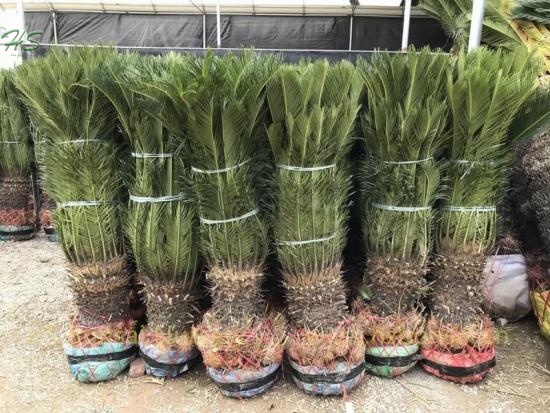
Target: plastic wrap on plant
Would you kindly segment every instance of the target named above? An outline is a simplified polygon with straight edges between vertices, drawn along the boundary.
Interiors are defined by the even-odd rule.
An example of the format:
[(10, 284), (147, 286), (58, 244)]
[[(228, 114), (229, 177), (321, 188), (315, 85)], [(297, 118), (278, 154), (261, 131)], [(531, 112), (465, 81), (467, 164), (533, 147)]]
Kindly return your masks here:
[(484, 271), (485, 278), (482, 291), (483, 291), (485, 303), (491, 314), (496, 317), (502, 317), (513, 321), (525, 316), (531, 311), (531, 304), (529, 300), (529, 286), (527, 274), (527, 269), (524, 257), (520, 254), (511, 254), (509, 255), (493, 255), (488, 258), (486, 267)]
[(44, 231), (49, 242), (57, 242), (59, 241), (59, 237), (57, 233), (53, 227), (43, 227)]
[(110, 380), (115, 378), (127, 368), (137, 352), (137, 345), (132, 344), (113, 342), (115, 343), (105, 343), (99, 346), (93, 347), (75, 347), (65, 343), (64, 348), (66, 354), (67, 354), (70, 370), (74, 377), (80, 382), (98, 382)]
[(365, 368), (363, 362), (352, 364), (345, 361), (336, 362), (330, 367), (302, 366), (289, 359), (292, 370), (293, 379), (298, 387), (307, 393), (321, 395), (339, 395), (351, 391), (361, 383), (365, 375)]
[(420, 357), (419, 352), (420, 347), (419, 344), (410, 344), (412, 345), (390, 346), (385, 346), (371, 347), (367, 348), (365, 358), (365, 367), (366, 371), (372, 374), (384, 377), (394, 377), (403, 374), (415, 366)]
[(478, 382), (484, 379), (485, 376), (492, 371), (495, 364), (495, 356), (496, 352), (495, 347), (482, 351), (469, 347), (457, 353), (445, 352), (427, 348), (421, 350), (422, 359), (421, 365), (427, 372), (443, 379), (458, 383), (464, 384)]
[(0, 226), (0, 241), (19, 241), (28, 240), (33, 238), (35, 234), (35, 227), (31, 225), (27, 226), (1, 225)]
[(140, 343), (140, 355), (144, 362), (147, 374), (157, 377), (176, 377), (188, 371), (197, 359), (199, 353), (195, 347), (189, 351), (183, 351), (176, 348), (172, 348), (168, 350), (162, 350), (158, 347), (152, 344), (144, 344)]
[(530, 295), (534, 310), (542, 335), (546, 337), (550, 341), (550, 290), (541, 292), (535, 291), (531, 291)]
[(281, 367), (281, 363), (275, 363), (256, 370), (245, 369), (229, 370), (216, 369), (211, 367), (207, 367), (208, 374), (225, 396), (239, 398), (248, 398), (260, 395), (267, 391), (276, 381)]

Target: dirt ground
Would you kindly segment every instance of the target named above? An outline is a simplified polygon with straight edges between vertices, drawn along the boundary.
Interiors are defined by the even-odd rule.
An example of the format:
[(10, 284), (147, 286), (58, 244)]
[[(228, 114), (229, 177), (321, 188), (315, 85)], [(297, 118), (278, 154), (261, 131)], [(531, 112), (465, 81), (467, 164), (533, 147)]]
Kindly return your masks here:
[(162, 382), (146, 376), (134, 380), (124, 375), (113, 381), (97, 384), (78, 384), (69, 373), (67, 362), (62, 350), (63, 336), (67, 326), (67, 317), (71, 310), (69, 290), (65, 286), (65, 261), (58, 244), (47, 242), (42, 235), (31, 241), (16, 243), (0, 243), (0, 412), (241, 412), (375, 412), (442, 411), (489, 412), (550, 412), (550, 344), (542, 338), (532, 317), (498, 329), (497, 368), (482, 384), (461, 386), (444, 381), (427, 374), (419, 368), (396, 379), (384, 379), (368, 376), (363, 384), (346, 398), (338, 397), (325, 398), (306, 395), (295, 388), (288, 373), (265, 395), (249, 401), (234, 400), (223, 397), (208, 378), (202, 366), (195, 367), (193, 371), (179, 379)]

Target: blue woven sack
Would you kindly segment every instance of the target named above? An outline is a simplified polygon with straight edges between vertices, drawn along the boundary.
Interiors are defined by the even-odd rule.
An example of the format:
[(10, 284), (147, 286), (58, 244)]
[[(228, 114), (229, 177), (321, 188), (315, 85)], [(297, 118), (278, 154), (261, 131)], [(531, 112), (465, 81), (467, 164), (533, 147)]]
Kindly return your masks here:
[(225, 396), (239, 398), (249, 398), (263, 394), (276, 382), (281, 365), (281, 363), (275, 363), (256, 370), (245, 369), (227, 370), (216, 369), (211, 367), (207, 367), (208, 374)]
[(351, 364), (345, 361), (335, 362), (331, 367), (302, 366), (289, 359), (289, 361), (292, 371), (292, 376), (294, 381), (298, 387), (307, 393), (319, 395), (339, 395), (351, 391), (361, 383), (365, 375), (364, 363), (360, 362), (355, 364)]
[(64, 344), (64, 350), (67, 355), (71, 374), (80, 382), (98, 382), (112, 380), (125, 370), (133, 359), (137, 351), (137, 345), (130, 343), (123, 343), (113, 342), (94, 347), (74, 347), (68, 344)]

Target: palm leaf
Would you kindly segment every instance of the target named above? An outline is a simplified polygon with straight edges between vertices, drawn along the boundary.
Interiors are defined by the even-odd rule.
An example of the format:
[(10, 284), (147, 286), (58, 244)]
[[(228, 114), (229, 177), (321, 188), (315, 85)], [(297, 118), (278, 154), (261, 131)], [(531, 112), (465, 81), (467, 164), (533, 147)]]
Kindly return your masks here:
[[(283, 65), (267, 84), (267, 95), (273, 123), (269, 127), (267, 132), (277, 167), (275, 177), (277, 201), (274, 229), (279, 260), (285, 273), (295, 276), (314, 273), (319, 274), (325, 269), (338, 267), (346, 237), (348, 210), (347, 206), (350, 189), (349, 171), (345, 163), (351, 144), (351, 136), (359, 106), (358, 101), (360, 85), (355, 68), (347, 62), (332, 64), (321, 60), (314, 63), (303, 63), (297, 67)], [(314, 168), (302, 171), (295, 168)]]
[[(435, 19), (439, 20), (446, 33), (453, 38), (455, 48), (458, 50), (466, 49), (468, 44), (469, 32), (471, 24), (471, 13), (473, 5), (473, 0), (422, 0), (419, 6)], [(508, 21), (509, 17), (508, 4), (506, 0), (487, 0), (485, 4), (484, 16), (482, 32), (482, 42), (490, 46), (502, 47), (508, 49), (512, 49), (521, 45), (521, 40), (510, 25)]]
[[(366, 156), (362, 166), (363, 187), (362, 196), (365, 214), (363, 220), (366, 242), (371, 255), (388, 259), (399, 259), (425, 263), (431, 250), (431, 231), (433, 219), (432, 207), (439, 196), (441, 165), (436, 163), (436, 159), (446, 141), (445, 130), (447, 113), (446, 109), (445, 85), (451, 62), (448, 56), (433, 53), (427, 49), (418, 53), (414, 52), (400, 56), (394, 56), (387, 53), (376, 54), (370, 61), (361, 60), (358, 64), (366, 89), (367, 108), (362, 118), (363, 133), (365, 141)], [(414, 208), (408, 211), (398, 210), (402, 207)]]
[(54, 48), (45, 57), (36, 59), (23, 65), (14, 75), (15, 83), (29, 112), (33, 124), (44, 138), (47, 155), (44, 159), (44, 184), (48, 193), (59, 206), (69, 202), (96, 201), (95, 205), (66, 206), (58, 207), (55, 213), (56, 227), (60, 234), (64, 251), (71, 261), (80, 264), (92, 262), (105, 262), (123, 253), (121, 193), (121, 175), (119, 165), (121, 147), (117, 139), (116, 128), (116, 113), (110, 102), (88, 82), (92, 72), (98, 68), (101, 62), (113, 56), (114, 51), (107, 49), (81, 48), (68, 50)]
[[(170, 132), (164, 121), (169, 115), (164, 112), (171, 109), (166, 96), (146, 90), (153, 80), (169, 70), (173, 56), (167, 58), (153, 57), (143, 57), (136, 54), (120, 54), (106, 61), (91, 76), (91, 83), (108, 97), (117, 111), (122, 130), (126, 137), (131, 151), (134, 155), (125, 159), (126, 173), (126, 183), (135, 200), (130, 200), (125, 225), (126, 232), (139, 273), (151, 279), (176, 280), (191, 289), (196, 285), (198, 278), (198, 232), (194, 202), (190, 197), (191, 193), (188, 169), (179, 153), (184, 130), (177, 135)], [(188, 199), (158, 203), (154, 202), (140, 202), (139, 198), (154, 198), (184, 194)], [(154, 157), (162, 153), (167, 157)]]
[(443, 207), (437, 235), (438, 249), (450, 252), (464, 251), (482, 253), (492, 246), (496, 233), (496, 212), (494, 208), (500, 200), (512, 154), (511, 145), (513, 141), (508, 135), (509, 128), (517, 113), (536, 88), (536, 77), (539, 67), (532, 59), (532, 55), (523, 50), (508, 52), (481, 49), (469, 54), (461, 53), (457, 62), (455, 74), (448, 79), (447, 90), (451, 113), (451, 141), (445, 156), (450, 162), (447, 172), (449, 190)]
[(0, 175), (29, 175), (33, 158), (32, 153), (32, 145), (28, 117), (16, 91), (13, 81), (14, 73), (3, 69), (0, 73)]

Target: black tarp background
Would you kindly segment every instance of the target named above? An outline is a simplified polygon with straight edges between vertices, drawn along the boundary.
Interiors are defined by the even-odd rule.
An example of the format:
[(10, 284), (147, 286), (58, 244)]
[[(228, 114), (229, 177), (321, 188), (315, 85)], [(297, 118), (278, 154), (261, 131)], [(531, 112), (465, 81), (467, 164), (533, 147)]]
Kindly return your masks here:
[[(243, 16), (239, 15), (227, 16), (222, 15), (220, 20), (221, 32), (221, 41), (222, 47), (249, 47), (277, 49), (300, 49), (347, 50), (349, 43), (349, 18), (344, 16), (332, 17), (302, 16)], [(216, 47), (216, 15), (207, 15), (207, 47)]]
[(60, 13), (57, 18), (58, 42), (67, 44), (84, 43), (111, 44), (119, 46), (162, 47), (202, 47), (203, 18), (199, 15), (154, 15), (132, 14), (82, 13)]
[[(403, 19), (399, 17), (378, 17), (355, 16), (353, 24), (353, 50), (371, 50), (378, 49), (399, 50), (401, 46)], [(409, 34), (409, 44), (418, 47), (428, 46), (435, 47), (444, 47), (451, 44), (448, 40), (442, 28), (436, 20), (429, 18), (420, 18), (411, 18)]]
[[(72, 12), (57, 12), (57, 31), (59, 44), (97, 44), (141, 48), (144, 53), (161, 53), (168, 48), (201, 48), (203, 44), (203, 15), (94, 13)], [(255, 47), (261, 49), (296, 49), (317, 50), (321, 52), (286, 52), (292, 61), (301, 56), (318, 57), (328, 55), (323, 51), (338, 50), (343, 52), (329, 55), (339, 58), (347, 58), (353, 55), (345, 52), (349, 46), (350, 18), (345, 16), (328, 17), (320, 16), (293, 16), (221, 15), (221, 48)], [(377, 49), (400, 50), (402, 31), (402, 17), (376, 17), (354, 16), (352, 50), (372, 50)], [(437, 21), (429, 18), (411, 18), (409, 44), (417, 46), (445, 47), (451, 44)], [(25, 19), (28, 30), (43, 30), (44, 34), (40, 40), (42, 44), (54, 43), (52, 14), (45, 12), (26, 12)], [(206, 47), (216, 47), (216, 15), (206, 15)]]
[(25, 19), (26, 27), (28, 32), (37, 31), (42, 31), (43, 33), (39, 40), (40, 43), (54, 43), (54, 37), (53, 20), (50, 13), (38, 12), (25, 12)]

